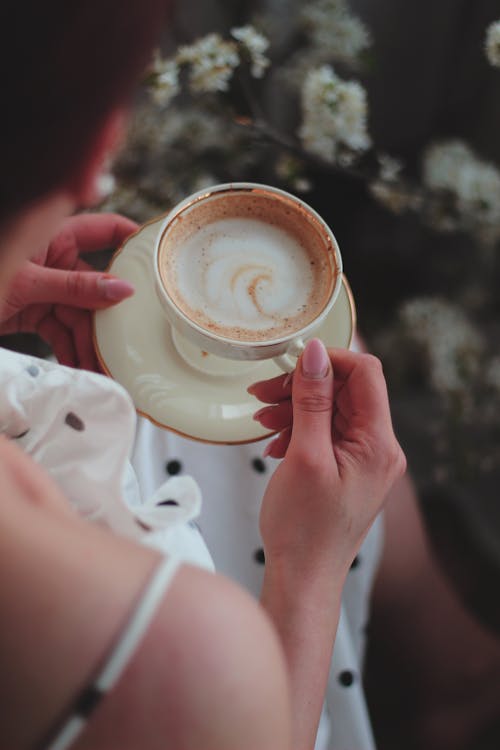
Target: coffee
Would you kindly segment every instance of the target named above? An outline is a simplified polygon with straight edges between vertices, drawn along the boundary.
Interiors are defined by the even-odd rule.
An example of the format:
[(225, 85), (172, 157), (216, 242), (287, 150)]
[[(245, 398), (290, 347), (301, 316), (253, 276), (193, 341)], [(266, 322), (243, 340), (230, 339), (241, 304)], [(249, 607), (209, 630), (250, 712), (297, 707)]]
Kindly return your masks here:
[(174, 304), (194, 323), (215, 335), (233, 340), (254, 342), (275, 340), (304, 328), (320, 314), (330, 298), (338, 273), (330, 240), (318, 219), (291, 200), (262, 191), (227, 191), (193, 203), (175, 216), (164, 233), (160, 247), (159, 270), (163, 285)]

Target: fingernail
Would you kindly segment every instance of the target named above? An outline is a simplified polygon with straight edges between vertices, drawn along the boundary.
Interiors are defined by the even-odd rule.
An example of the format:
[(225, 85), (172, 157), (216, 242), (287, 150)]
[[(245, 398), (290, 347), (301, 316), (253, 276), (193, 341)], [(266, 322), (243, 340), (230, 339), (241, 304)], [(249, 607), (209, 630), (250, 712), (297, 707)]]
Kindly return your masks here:
[(135, 290), (134, 286), (127, 281), (115, 278), (102, 278), (98, 280), (98, 287), (103, 296), (108, 300), (117, 301), (121, 300), (132, 295)]
[(274, 445), (274, 441), (268, 443), (264, 449), (264, 450), (261, 457), (266, 458), (270, 455), (273, 445)]
[(287, 374), (283, 381), (283, 389), (286, 389), (293, 379), (293, 371)]
[(328, 354), (322, 342), (318, 339), (313, 339), (306, 344), (302, 357), (302, 373), (306, 378), (315, 379), (319, 379), (323, 378), (328, 374), (330, 364)]
[(260, 386), (261, 381), (257, 381), (259, 382), (254, 383), (247, 387), (247, 392), (251, 395), (255, 395), (256, 389), (257, 391), (259, 384)]
[(260, 409), (256, 411), (253, 415), (253, 419), (257, 421), (259, 421), (260, 417), (266, 413), (270, 412), (275, 407), (271, 406), (267, 406)]

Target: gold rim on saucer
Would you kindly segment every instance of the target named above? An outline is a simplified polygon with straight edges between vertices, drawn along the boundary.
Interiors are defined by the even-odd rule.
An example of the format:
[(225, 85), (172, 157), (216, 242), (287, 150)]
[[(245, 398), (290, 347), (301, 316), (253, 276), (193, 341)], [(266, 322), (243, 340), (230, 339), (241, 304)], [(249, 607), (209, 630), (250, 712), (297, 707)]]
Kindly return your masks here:
[[(97, 356), (104, 372), (123, 386), (129, 392), (138, 413), (160, 427), (201, 442), (233, 445), (255, 442), (274, 435), (251, 418), (259, 403), (245, 389), (253, 382), (270, 378), (282, 372), (271, 359), (252, 362), (241, 376), (216, 377), (189, 366), (180, 358), (174, 344), (172, 332), (157, 298), (154, 285), (153, 252), (155, 240), (167, 213), (141, 226), (138, 231), (129, 236), (113, 256), (107, 271), (133, 283), (137, 293), (117, 305), (97, 312), (93, 315), (93, 340)], [(318, 333), (327, 346), (350, 347), (356, 326), (356, 311), (352, 292), (344, 274), (340, 294), (327, 319)], [(200, 357), (214, 357), (200, 351)]]

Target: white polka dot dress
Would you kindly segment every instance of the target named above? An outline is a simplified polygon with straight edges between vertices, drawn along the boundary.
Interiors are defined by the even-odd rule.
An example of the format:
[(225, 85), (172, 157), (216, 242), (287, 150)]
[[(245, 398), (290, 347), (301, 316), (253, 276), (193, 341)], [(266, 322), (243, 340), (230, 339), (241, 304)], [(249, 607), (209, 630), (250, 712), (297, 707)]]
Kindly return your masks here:
[(52, 362), (0, 349), (0, 432), (11, 439), (49, 473), (77, 512), (87, 520), (153, 547), (172, 557), (213, 570), (213, 563), (196, 523), (201, 510), (201, 492), (193, 477), (184, 476), (162, 476), (148, 495), (141, 495), (138, 483), (129, 460), (135, 435), (136, 415), (130, 397), (119, 385), (104, 376), (61, 366)]
[[(147, 497), (166, 476), (192, 475), (203, 490), (203, 505), (199, 520), (200, 528), (215, 563), (216, 570), (234, 578), (258, 597), (261, 588), (265, 559), (258, 527), (260, 504), (269, 478), (278, 462), (272, 459), (261, 459), (265, 442), (239, 446), (221, 446), (198, 443), (157, 428), (145, 419), (139, 419), (133, 461), (143, 494)], [(375, 746), (361, 681), (366, 630), (369, 614), (369, 596), (381, 549), (382, 537), (382, 522), (379, 517), (371, 529), (352, 567), (344, 590), (343, 603), (328, 684), (326, 701), (316, 743), (317, 750), (374, 750)]]

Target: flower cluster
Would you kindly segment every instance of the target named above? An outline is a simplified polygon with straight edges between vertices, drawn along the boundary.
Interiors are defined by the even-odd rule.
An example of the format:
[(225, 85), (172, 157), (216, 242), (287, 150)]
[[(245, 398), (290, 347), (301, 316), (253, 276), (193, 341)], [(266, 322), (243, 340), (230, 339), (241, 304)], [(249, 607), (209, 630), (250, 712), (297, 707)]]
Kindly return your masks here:
[(387, 182), (392, 183), (397, 181), (403, 168), (403, 164), (400, 160), (385, 153), (381, 153), (377, 156), (380, 169), (379, 179), (383, 182)]
[(495, 67), (500, 67), (500, 21), (492, 22), (487, 29), (485, 43), (485, 50), (487, 58), (491, 65)]
[(441, 394), (459, 394), (466, 395), (471, 378), (477, 373), (479, 366), (479, 357), (483, 348), (483, 342), (479, 333), (459, 308), (438, 298), (420, 298), (406, 303), (401, 310), (401, 317), (411, 338), (424, 348), (428, 358), (431, 385)]
[(345, 0), (316, 0), (305, 5), (301, 12), (301, 20), (309, 37), (310, 44), (314, 47), (318, 55), (327, 57), (340, 62), (352, 62), (371, 45), (371, 35), (362, 21), (351, 13)]
[(230, 41), (226, 41), (217, 33), (211, 33), (190, 45), (185, 45), (179, 48), (175, 59), (179, 65), (189, 65), (189, 82), (191, 90), (195, 93), (204, 92), (210, 92), (227, 91), (235, 68), (241, 63), (235, 44)]
[(306, 150), (328, 162), (338, 161), (343, 148), (353, 152), (362, 152), (370, 147), (371, 141), (367, 131), (367, 102), (365, 89), (357, 82), (352, 81), (346, 82), (338, 77), (331, 66), (323, 66), (309, 72), (302, 88), (302, 105), (303, 121), (299, 131), (299, 135)]
[(253, 77), (258, 78), (262, 78), (266, 70), (270, 64), (270, 60), (264, 54), (267, 50), (269, 46), (269, 41), (265, 36), (261, 34), (251, 25), (244, 25), (246, 26), (231, 29), (231, 36), (240, 43), (250, 58), (250, 71)]
[(466, 144), (460, 141), (448, 141), (431, 146), (424, 155), (423, 168), (423, 182), (430, 190), (446, 192), (454, 201), (454, 208), (465, 224), (496, 224), (500, 222), (500, 172), (495, 166), (479, 159)]
[(152, 96), (155, 103), (162, 107), (168, 106), (173, 98), (180, 92), (179, 75), (179, 68), (175, 59), (162, 59), (158, 52), (156, 52), (153, 61), (151, 73), (153, 79), (151, 87)]
[(241, 54), (249, 59), (251, 76), (261, 79), (270, 63), (265, 54), (270, 42), (250, 24), (230, 30), (233, 40), (225, 40), (219, 33), (212, 33), (200, 38), (191, 44), (181, 46), (174, 57), (170, 59), (163, 59), (157, 54), (152, 64), (150, 87), (154, 101), (161, 106), (167, 106), (180, 90), (179, 75), (181, 67), (187, 68), (190, 91), (194, 93), (210, 93), (227, 91), (235, 70), (241, 63)]

